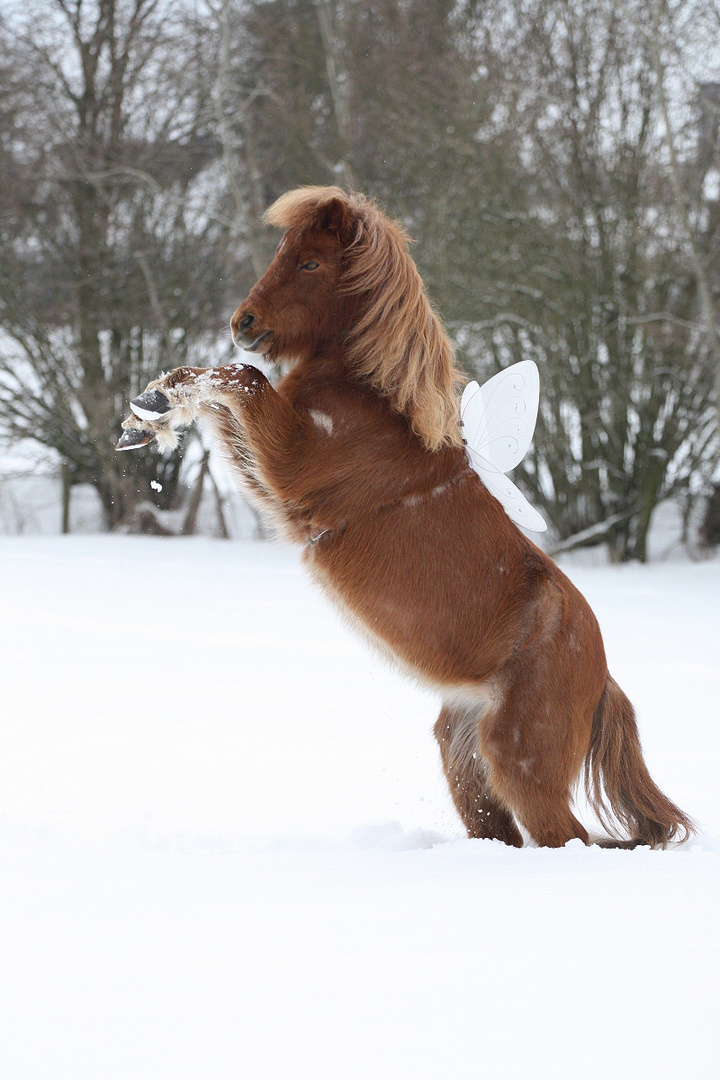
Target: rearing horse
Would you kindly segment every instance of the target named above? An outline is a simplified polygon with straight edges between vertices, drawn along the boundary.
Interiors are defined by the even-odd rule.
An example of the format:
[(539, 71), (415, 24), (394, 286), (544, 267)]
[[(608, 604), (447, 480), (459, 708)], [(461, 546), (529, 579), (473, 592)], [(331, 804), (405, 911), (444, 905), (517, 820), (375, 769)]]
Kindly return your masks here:
[(643, 761), (632, 705), (608, 673), (601, 634), (588, 603), (556, 565), (518, 530), (469, 465), (458, 426), (458, 378), (450, 343), (428, 301), (402, 230), (363, 196), (323, 187), (291, 190), (267, 210), (266, 221), (285, 230), (270, 267), (232, 317), (233, 339), (241, 348), (293, 366), (275, 390), (257, 368), (242, 363), (213, 369), (180, 368), (151, 383), (134, 404), (118, 448), (134, 448), (156, 438), (163, 446), (175, 445), (175, 430), (201, 417), (211, 428), (249, 499), (271, 516), (285, 536), (304, 545), (304, 566), (352, 622), (401, 668), (440, 694), (443, 704), (435, 731), (452, 797), (469, 835), (522, 846), (521, 824), (538, 845), (558, 846), (589, 835), (571, 811), (572, 792), (583, 772), (589, 799), (614, 843), (659, 845), (691, 835), (694, 823), (655, 786)]

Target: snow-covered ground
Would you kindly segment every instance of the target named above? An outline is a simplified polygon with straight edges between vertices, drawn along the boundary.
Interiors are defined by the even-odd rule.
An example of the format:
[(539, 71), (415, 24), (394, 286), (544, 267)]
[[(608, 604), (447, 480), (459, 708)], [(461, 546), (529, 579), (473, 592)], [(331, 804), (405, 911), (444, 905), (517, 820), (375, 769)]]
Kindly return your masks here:
[(446, 792), (431, 731), (438, 703), (388, 669), (355, 640), (301, 574), (297, 552), (265, 544), (99, 537), (0, 538), (1, 751), (0, 756), (0, 1077), (16, 1080), (442, 1080), (453, 1078), (560, 1080), (715, 1080), (719, 1073), (718, 1028), (720, 809), (720, 562), (574, 568), (571, 574), (599, 614), (614, 675), (635, 701), (648, 763), (661, 788), (701, 822), (701, 836), (679, 850), (622, 852), (572, 845), (555, 852), (465, 839)]

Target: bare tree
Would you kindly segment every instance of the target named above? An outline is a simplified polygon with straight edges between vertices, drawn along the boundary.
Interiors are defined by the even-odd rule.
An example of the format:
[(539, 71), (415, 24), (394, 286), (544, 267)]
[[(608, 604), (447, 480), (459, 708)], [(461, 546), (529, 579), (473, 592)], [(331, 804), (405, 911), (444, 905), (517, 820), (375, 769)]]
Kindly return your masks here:
[(695, 192), (691, 193), (685, 185), (677, 150), (666, 85), (667, 77), (663, 46), (667, 37), (676, 45), (674, 13), (664, 0), (653, 0), (652, 18), (649, 34), (649, 49), (652, 60), (657, 95), (664, 131), (664, 139), (667, 150), (669, 175), (682, 230), (689, 248), (708, 348), (715, 370), (716, 405), (720, 412), (720, 333), (710, 277), (700, 237), (693, 220), (698, 218), (696, 210), (705, 174), (713, 161), (713, 143), (717, 143), (718, 121), (710, 109), (713, 99), (707, 92), (700, 102), (706, 106), (701, 119), (716, 121), (709, 129), (701, 132), (700, 143), (705, 155), (698, 155), (697, 162), (701, 167), (694, 170)]
[(6, 438), (35, 440), (63, 459), (69, 484), (90, 481), (99, 493), (109, 527), (119, 522), (146, 492), (149, 480), (160, 477), (164, 499), (173, 500), (179, 479), (180, 457), (116, 455), (112, 445), (129, 398), (163, 367), (173, 366), (215, 344), (225, 292), (216, 277), (228, 225), (208, 208), (207, 175), (219, 151), (208, 121), (210, 111), (204, 84), (196, 69), (204, 65), (203, 38), (189, 34), (187, 22), (173, 16), (172, 5), (154, 0), (93, 0), (46, 0), (14, 14), (3, 29), (10, 69), (4, 104), (13, 117), (12, 137), (4, 140), (4, 172), (8, 179), (0, 227), (5, 255), (0, 272), (0, 377), (1, 427)]
[(608, 541), (615, 559), (646, 558), (647, 534), (653, 510), (662, 497), (686, 491), (693, 475), (710, 472), (717, 457), (716, 423), (712, 403), (714, 368), (709, 336), (704, 332), (696, 271), (663, 169), (663, 139), (657, 83), (642, 22), (642, 6), (608, 1), (592, 6), (563, 1), (517, 4), (515, 21), (506, 18), (493, 46), (507, 59), (506, 121), (523, 137), (523, 152), (517, 160), (526, 179), (517, 183), (512, 255), (485, 285), (479, 318), (460, 332), (480, 371), (530, 356), (541, 366), (544, 392), (534, 460), (529, 461), (524, 478), (562, 540), (577, 533), (583, 542)]
[(358, 185), (353, 162), (354, 157), (355, 129), (351, 108), (351, 76), (346, 62), (349, 55), (348, 25), (350, 4), (342, 0), (332, 3), (328, 0), (314, 0), (322, 44), (327, 80), (338, 139), (340, 154), (336, 169), (349, 189), (356, 189)]
[(645, 558), (648, 527), (659, 499), (688, 491), (694, 478), (710, 471), (718, 450), (712, 404), (712, 362), (699, 306), (698, 278), (672, 203), (675, 197), (665, 169), (660, 103), (641, 3), (520, 0), (515, 4), (380, 0), (250, 0), (241, 9), (217, 0), (216, 14), (222, 30), (223, 145), (232, 146), (242, 199), (235, 199), (239, 219), (294, 184), (343, 181), (375, 195), (410, 228), (422, 273), (460, 348), (468, 370), (481, 376), (528, 355), (540, 363), (545, 393), (536, 453), (525, 471), (525, 482), (544, 507), (560, 542), (579, 533), (588, 541), (608, 540), (615, 558)]
[(559, 544), (607, 540), (615, 558), (644, 558), (653, 508), (668, 495), (685, 497), (710, 476), (717, 458), (717, 310), (720, 299), (720, 204), (703, 181), (718, 164), (717, 125), (707, 102), (699, 124), (696, 83), (720, 82), (720, 75), (686, 44), (696, 21), (707, 38), (718, 19), (717, 0), (654, 0), (652, 27), (642, 0), (463, 0), (243, 0), (208, 0), (192, 8), (160, 0), (34, 0), (32, 27), (17, 12), (1, 32), (11, 48), (0, 74), (0, 239), (7, 254), (0, 267), (0, 395), (5, 435), (36, 439), (65, 459), (69, 483), (90, 479), (98, 487), (111, 525), (125, 514), (159, 470), (164, 495), (177, 487), (179, 461), (111, 453), (112, 434), (132, 393), (164, 366), (210, 362), (230, 347), (222, 323), (262, 270), (274, 241), (260, 226), (261, 211), (281, 192), (297, 184), (342, 182), (376, 196), (416, 239), (416, 261), (471, 373), (484, 377), (519, 358), (534, 357), (542, 369), (543, 400), (536, 447), (521, 479), (544, 508)]

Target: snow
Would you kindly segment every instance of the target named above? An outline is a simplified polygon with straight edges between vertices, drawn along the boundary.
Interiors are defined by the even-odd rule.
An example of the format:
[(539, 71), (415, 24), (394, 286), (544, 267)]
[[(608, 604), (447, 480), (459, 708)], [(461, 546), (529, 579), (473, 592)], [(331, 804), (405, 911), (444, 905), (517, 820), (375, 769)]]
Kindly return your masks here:
[(440, 1077), (696, 1080), (718, 1076), (719, 864), (720, 562), (677, 562), (638, 567), (571, 566), (569, 572), (595, 608), (605, 633), (611, 671), (636, 704), (647, 761), (661, 788), (701, 822), (701, 836), (671, 852), (607, 851), (574, 842), (559, 852), (465, 840), (444, 786), (431, 731), (439, 703), (389, 669), (352, 636), (300, 571), (297, 551), (266, 544), (128, 537), (0, 537), (0, 646), (3, 658), (0, 799), (0, 1075), (15, 1080), (435, 1080)]

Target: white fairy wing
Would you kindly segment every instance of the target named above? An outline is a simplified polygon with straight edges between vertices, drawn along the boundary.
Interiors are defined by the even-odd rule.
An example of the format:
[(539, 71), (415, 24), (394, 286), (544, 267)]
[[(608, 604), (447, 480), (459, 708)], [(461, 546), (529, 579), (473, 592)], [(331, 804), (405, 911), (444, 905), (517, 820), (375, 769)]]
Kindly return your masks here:
[(502, 473), (510, 471), (522, 461), (532, 441), (537, 415), (539, 399), (539, 373), (535, 363), (527, 359), (498, 373), (480, 387), (477, 383), (468, 383), (462, 396), (461, 411), (464, 438), (467, 444), (477, 450), (483, 458)]
[(511, 479), (502, 473), (485, 466), (481, 459), (468, 448), (468, 454), (472, 466), (478, 473), (484, 485), (501, 503), (511, 520), (517, 524), (531, 531), (540, 532), (546, 531), (547, 526), (541, 515), (528, 501)]
[(545, 531), (547, 526), (539, 512), (532, 507), (512, 481), (504, 474), (514, 468), (524, 457), (532, 441), (539, 403), (539, 372), (533, 361), (523, 361), (495, 375), (482, 386), (472, 382), (466, 386), (461, 403), (461, 424), (470, 462), (492, 494), (500, 501), (512, 521), (532, 531)]

